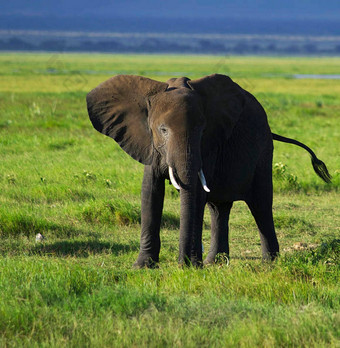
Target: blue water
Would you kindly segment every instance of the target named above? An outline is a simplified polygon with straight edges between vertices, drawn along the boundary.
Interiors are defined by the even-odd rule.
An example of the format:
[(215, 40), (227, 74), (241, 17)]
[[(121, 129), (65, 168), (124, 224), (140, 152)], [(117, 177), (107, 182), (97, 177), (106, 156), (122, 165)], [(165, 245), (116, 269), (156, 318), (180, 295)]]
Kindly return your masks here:
[(294, 73), (293, 78), (300, 79), (340, 79), (340, 74), (334, 74), (330, 75), (322, 74), (295, 74)]

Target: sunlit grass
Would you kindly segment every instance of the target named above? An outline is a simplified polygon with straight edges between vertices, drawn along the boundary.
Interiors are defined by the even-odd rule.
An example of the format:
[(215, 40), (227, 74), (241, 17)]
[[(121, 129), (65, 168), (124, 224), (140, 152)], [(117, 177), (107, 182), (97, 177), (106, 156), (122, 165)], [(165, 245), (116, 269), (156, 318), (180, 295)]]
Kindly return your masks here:
[[(158, 347), (162, 346), (309, 347), (338, 346), (340, 338), (339, 327), (339, 194), (340, 174), (339, 149), (340, 81), (318, 80), (295, 80), (284, 76), (299, 73), (338, 74), (340, 65), (339, 58), (298, 58), (79, 54), (26, 54), (4, 53), (0, 56), (0, 322), (0, 346), (124, 346)], [(274, 161), (274, 217), (282, 256), (273, 264), (263, 264), (260, 258), (260, 241), (254, 220), (244, 202), (235, 202), (230, 219), (230, 263), (202, 269), (179, 269), (178, 264), (179, 195), (172, 187), (167, 185), (161, 236), (162, 242), (159, 270), (133, 270), (131, 266), (138, 255), (140, 220), (140, 189), (144, 167), (124, 153), (114, 141), (95, 132), (88, 119), (85, 101), (85, 94), (99, 83), (116, 73), (138, 74), (161, 80), (180, 75), (196, 78), (215, 72), (226, 73), (241, 85), (255, 94), (267, 111), (270, 125), (274, 132), (306, 142), (326, 164), (333, 178), (332, 184), (325, 184), (313, 172), (308, 153), (292, 145), (275, 142)], [(207, 211), (204, 220), (203, 241), (206, 256), (210, 241), (210, 218)], [(35, 242), (37, 232), (46, 236), (42, 242)]]

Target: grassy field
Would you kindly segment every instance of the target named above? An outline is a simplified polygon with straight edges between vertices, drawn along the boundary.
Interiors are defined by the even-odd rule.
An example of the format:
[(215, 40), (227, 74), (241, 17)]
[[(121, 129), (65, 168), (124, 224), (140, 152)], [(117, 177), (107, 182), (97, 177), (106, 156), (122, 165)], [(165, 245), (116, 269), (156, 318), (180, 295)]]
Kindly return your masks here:
[[(340, 347), (339, 235), (340, 135), (340, 80), (297, 80), (288, 77), (292, 74), (339, 74), (340, 58), (298, 58), (123, 55), (26, 54), (0, 53), (0, 346), (59, 347), (199, 347)], [(327, 165), (333, 178), (333, 184), (324, 184), (314, 173), (307, 152), (292, 145), (276, 143), (274, 158), (274, 217), (282, 254), (274, 264), (262, 264), (260, 257), (260, 240), (253, 218), (243, 202), (237, 202), (232, 210), (230, 241), (231, 259), (229, 265), (221, 264), (203, 269), (180, 269), (177, 265), (179, 217), (179, 195), (167, 184), (162, 233), (162, 245), (159, 270), (135, 270), (131, 267), (137, 256), (139, 247), (140, 193), (143, 166), (130, 158), (110, 139), (96, 132), (88, 119), (85, 101), (86, 93), (113, 74), (138, 74), (164, 81), (171, 77), (184, 76), (195, 78), (215, 72), (225, 73), (256, 96), (265, 107), (273, 132), (295, 138), (309, 145)], [(204, 223), (203, 240), (206, 252), (209, 246), (210, 217), (206, 214)], [(47, 238), (42, 242), (35, 242), (36, 233), (41, 233)]]

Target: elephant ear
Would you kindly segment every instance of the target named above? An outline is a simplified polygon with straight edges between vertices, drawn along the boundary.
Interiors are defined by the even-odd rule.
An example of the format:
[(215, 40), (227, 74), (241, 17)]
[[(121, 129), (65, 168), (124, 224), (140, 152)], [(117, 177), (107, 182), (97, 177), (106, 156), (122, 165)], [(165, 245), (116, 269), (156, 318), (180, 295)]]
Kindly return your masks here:
[(152, 164), (153, 148), (152, 135), (148, 125), (148, 98), (153, 95), (166, 90), (168, 84), (149, 79), (141, 76), (125, 75), (117, 75), (102, 83), (90, 92), (86, 97), (89, 117), (95, 129), (100, 132), (114, 139), (126, 153), (136, 160), (144, 164)]
[[(245, 106), (246, 101), (245, 92), (241, 87), (232, 81), (230, 77), (219, 74), (214, 74), (196, 80), (192, 80), (187, 82), (190, 86), (190, 87), (201, 95), (205, 109), (207, 119), (213, 119), (214, 129), (217, 127), (224, 130), (227, 138), (230, 136), (235, 125), (239, 119), (242, 112)], [(213, 124), (208, 121), (208, 125)]]

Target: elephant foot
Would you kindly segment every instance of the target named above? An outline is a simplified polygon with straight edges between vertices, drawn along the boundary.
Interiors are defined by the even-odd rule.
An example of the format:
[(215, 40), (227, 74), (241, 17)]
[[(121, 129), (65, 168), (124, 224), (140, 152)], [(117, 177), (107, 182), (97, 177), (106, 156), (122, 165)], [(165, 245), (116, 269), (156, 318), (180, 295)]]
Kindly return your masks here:
[(214, 259), (209, 258), (207, 257), (203, 262), (204, 266), (207, 266), (215, 264), (215, 263)]
[(273, 252), (264, 252), (262, 256), (262, 259), (264, 262), (273, 261), (279, 256), (279, 252), (277, 251)]
[(133, 264), (133, 266), (135, 269), (148, 268), (155, 269), (153, 268), (158, 268), (158, 260), (156, 261), (151, 257), (150, 256), (148, 257), (142, 256), (144, 257), (138, 257), (137, 261)]
[(187, 263), (183, 262), (179, 262), (179, 265), (178, 263), (179, 268), (183, 269), (193, 267), (197, 269), (203, 268), (203, 262), (194, 262), (196, 263), (191, 262)]
[(192, 266), (196, 268), (202, 268), (203, 266), (203, 261), (201, 260), (197, 260), (196, 258), (192, 259), (194, 258), (191, 258), (191, 266)]
[(207, 266), (216, 264), (223, 265), (229, 265), (229, 256), (228, 254), (223, 252), (223, 253), (212, 254), (208, 254), (208, 255), (204, 261), (204, 265)]
[(196, 268), (202, 268), (203, 266), (202, 253), (200, 252), (198, 253), (192, 253), (190, 258), (191, 266), (195, 267)]
[(187, 256), (186, 256), (182, 259), (180, 258), (178, 262), (180, 268), (189, 267), (201, 268), (203, 267), (203, 263), (202, 260), (195, 256), (191, 256), (191, 258), (190, 258)]

